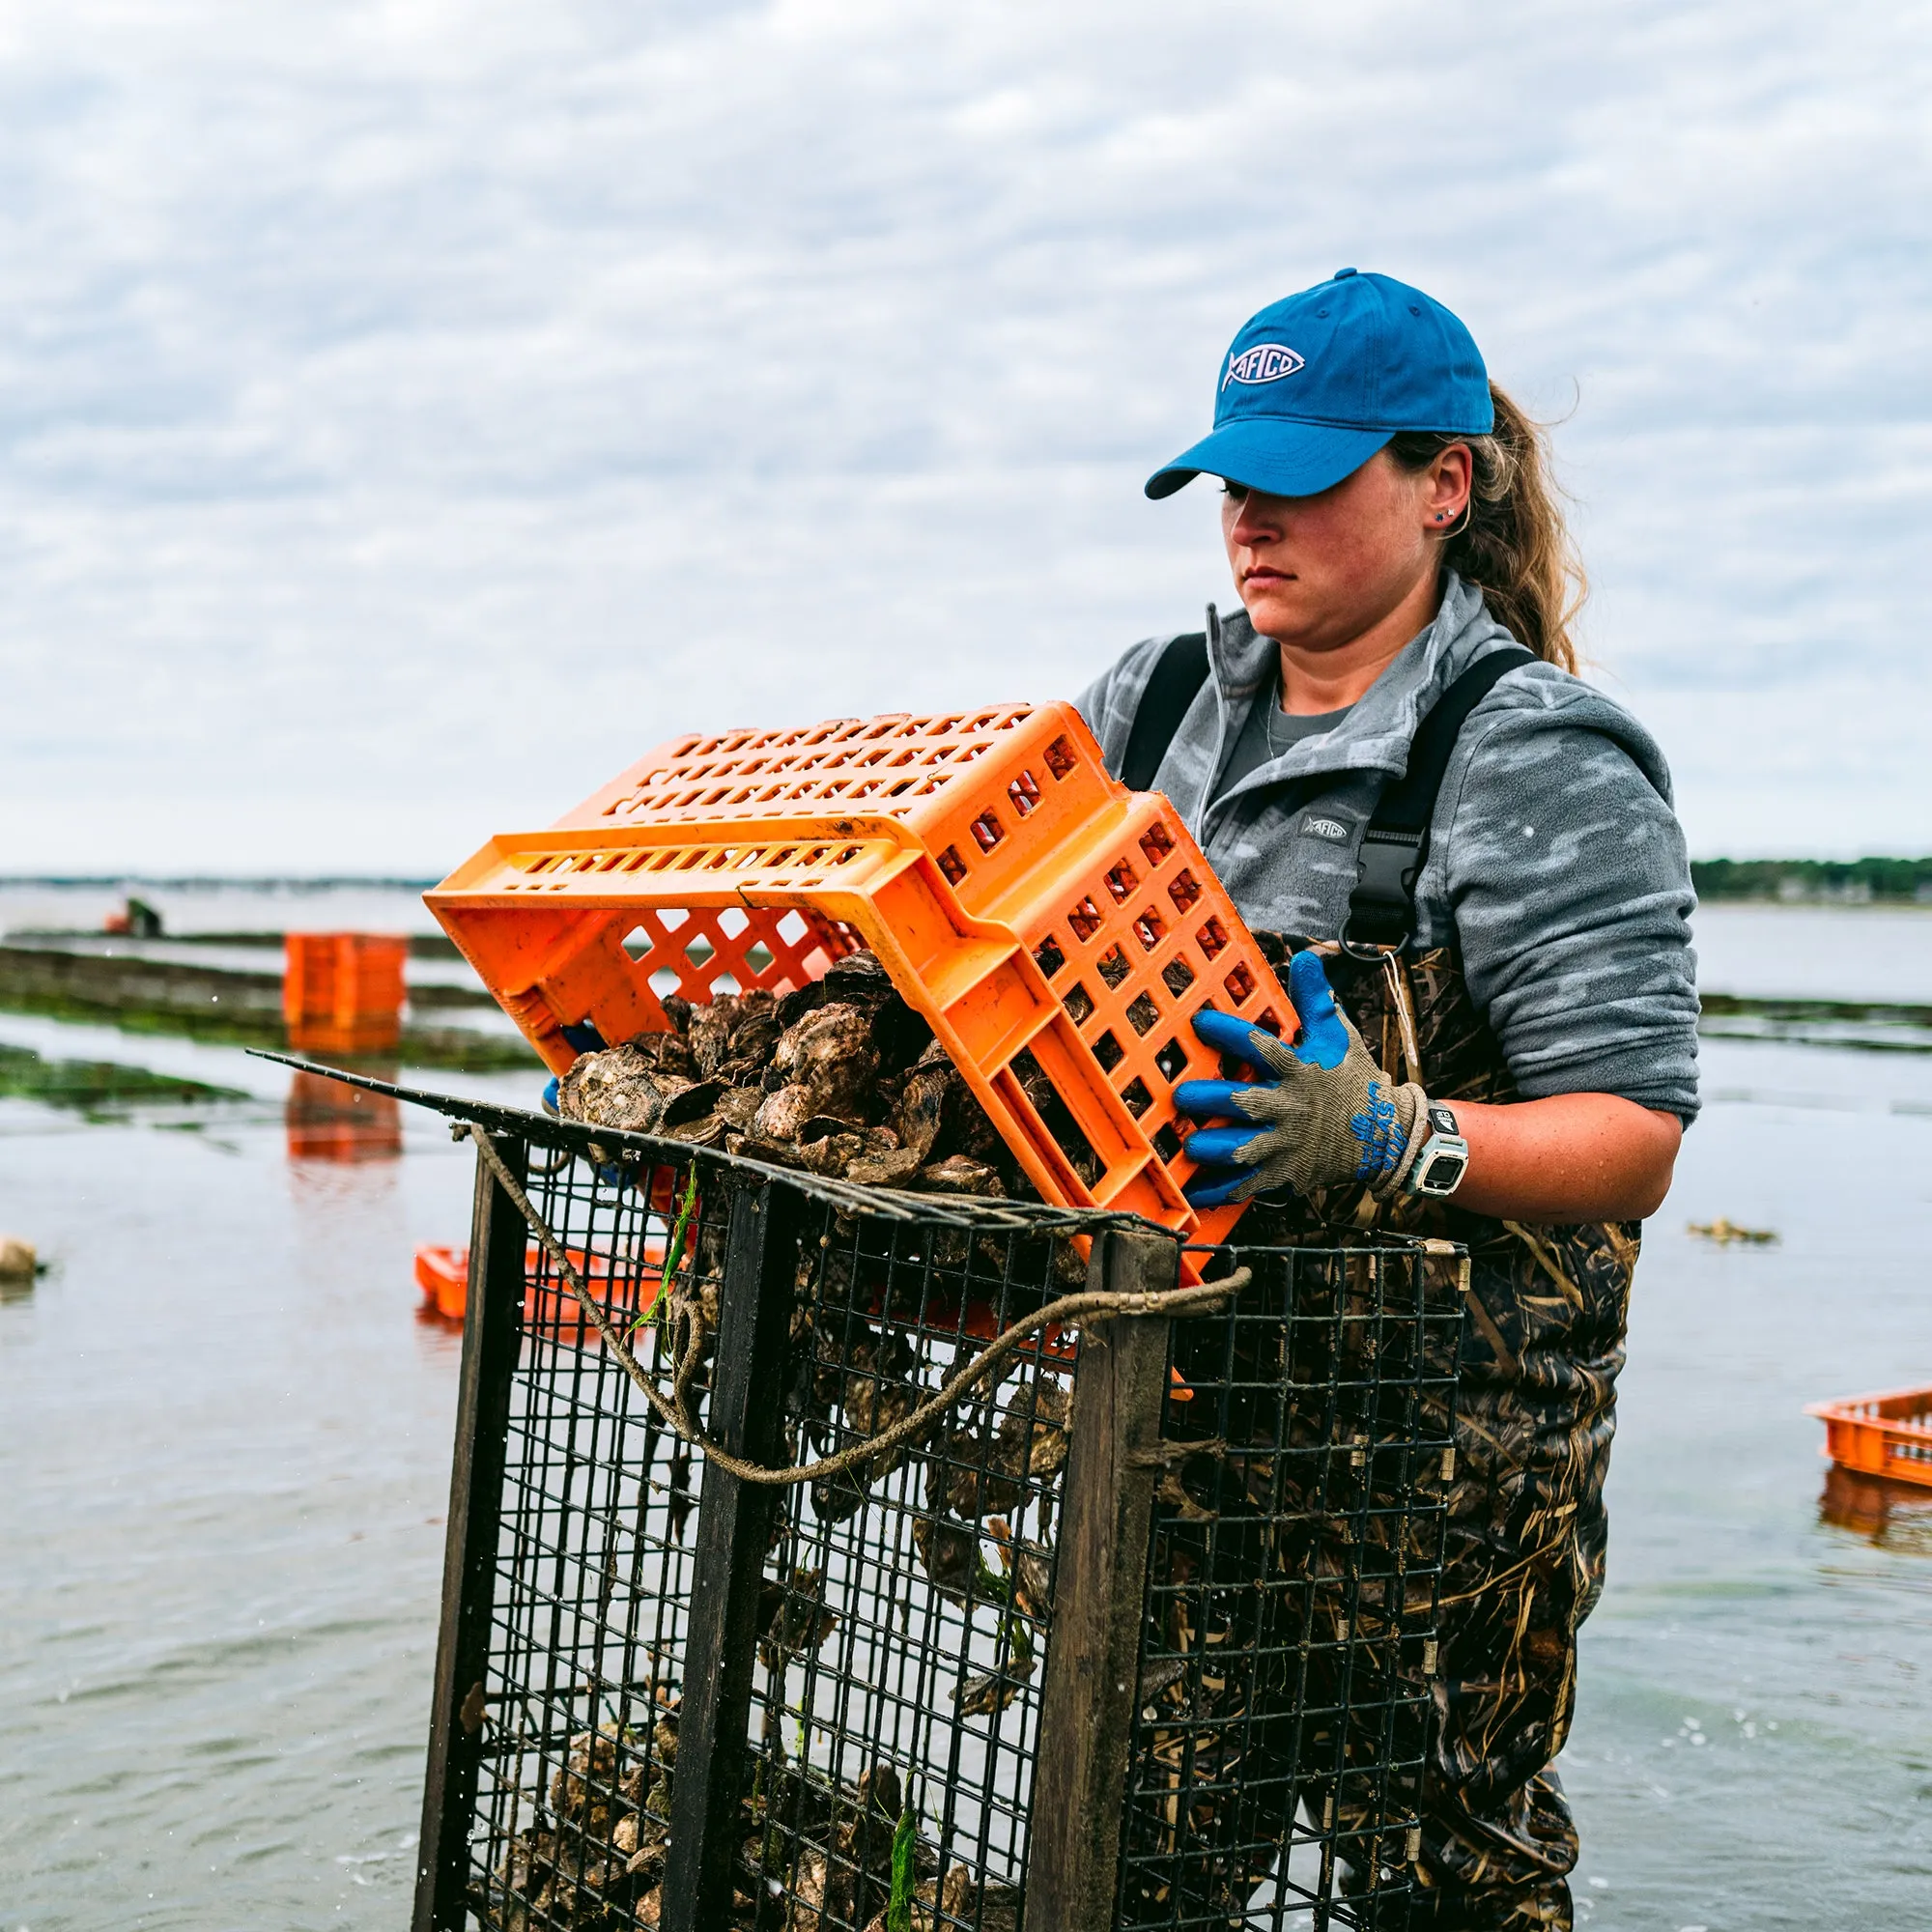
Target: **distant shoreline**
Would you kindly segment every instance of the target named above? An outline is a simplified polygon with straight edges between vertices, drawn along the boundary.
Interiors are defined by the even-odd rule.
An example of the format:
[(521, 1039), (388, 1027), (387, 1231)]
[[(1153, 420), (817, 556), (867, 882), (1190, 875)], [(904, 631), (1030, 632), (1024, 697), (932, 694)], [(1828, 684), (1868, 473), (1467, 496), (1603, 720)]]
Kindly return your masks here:
[[(1866, 857), (1852, 861), (1712, 859), (1691, 861), (1692, 883), (1701, 901), (1776, 905), (1850, 907), (1862, 905), (1932, 907), (1932, 858)], [(390, 891), (422, 894), (439, 884), (438, 877), (334, 873), (312, 875), (247, 875), (45, 872), (0, 875), (0, 890), (127, 890), (304, 895), (345, 891)]]
[(1932, 859), (1866, 857), (1854, 861), (1773, 860), (1740, 861), (1719, 859), (1691, 862), (1692, 883), (1700, 898), (1708, 902), (1751, 902), (1804, 905), (1932, 905)]

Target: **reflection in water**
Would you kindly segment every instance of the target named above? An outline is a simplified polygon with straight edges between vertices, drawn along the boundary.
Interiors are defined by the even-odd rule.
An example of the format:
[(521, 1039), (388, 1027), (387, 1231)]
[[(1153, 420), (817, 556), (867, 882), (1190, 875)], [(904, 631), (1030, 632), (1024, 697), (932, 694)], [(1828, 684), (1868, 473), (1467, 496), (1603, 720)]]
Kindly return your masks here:
[(24, 1046), (0, 1041), (0, 1096), (18, 1098), (77, 1114), (92, 1121), (112, 1121), (139, 1108), (195, 1105), (219, 1101), (246, 1101), (250, 1095), (242, 1089), (214, 1085), (137, 1065), (95, 1059), (50, 1058)]
[(1932, 1557), (1932, 1488), (1899, 1482), (1842, 1468), (1832, 1464), (1819, 1502), (1820, 1521), (1854, 1532), (1886, 1550)]
[[(284, 1111), (289, 1157), (293, 1160), (366, 1161), (397, 1158), (404, 1152), (400, 1107), (394, 1096), (370, 1093), (318, 1073), (298, 1070), (293, 1076)], [(397, 1077), (395, 1068), (383, 1068), (376, 1076), (392, 1082)]]

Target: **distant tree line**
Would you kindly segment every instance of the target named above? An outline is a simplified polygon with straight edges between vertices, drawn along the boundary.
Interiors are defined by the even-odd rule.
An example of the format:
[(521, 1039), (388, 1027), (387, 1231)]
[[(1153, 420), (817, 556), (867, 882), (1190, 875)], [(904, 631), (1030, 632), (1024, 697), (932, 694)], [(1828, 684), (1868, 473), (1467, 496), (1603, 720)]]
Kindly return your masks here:
[(1795, 860), (1736, 861), (1724, 859), (1692, 862), (1691, 872), (1696, 892), (1702, 899), (1822, 900), (1842, 902), (1932, 900), (1932, 858), (1916, 859), (1869, 857), (1848, 862)]

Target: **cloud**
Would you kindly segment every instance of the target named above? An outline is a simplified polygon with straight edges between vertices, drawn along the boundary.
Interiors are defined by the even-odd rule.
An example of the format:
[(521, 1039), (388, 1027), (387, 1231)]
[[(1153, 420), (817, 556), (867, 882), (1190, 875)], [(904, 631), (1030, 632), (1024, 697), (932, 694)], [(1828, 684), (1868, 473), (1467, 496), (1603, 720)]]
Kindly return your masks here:
[(582, 6), (24, 4), (0, 28), (0, 867), (440, 869), (496, 829), (541, 822), (674, 730), (1073, 691), (1132, 638), (1188, 624), (1225, 585), (1205, 491), (1150, 506), (1138, 483), (1206, 422), (1217, 355), (1244, 313), (1348, 262), (1418, 280), (1466, 316), (1501, 380), (1552, 415), (1598, 588), (1589, 639), (1606, 679), (1663, 729), (1699, 850), (1932, 846), (1923, 760), (1919, 534), (1932, 495), (1926, 8), (1201, 5)]

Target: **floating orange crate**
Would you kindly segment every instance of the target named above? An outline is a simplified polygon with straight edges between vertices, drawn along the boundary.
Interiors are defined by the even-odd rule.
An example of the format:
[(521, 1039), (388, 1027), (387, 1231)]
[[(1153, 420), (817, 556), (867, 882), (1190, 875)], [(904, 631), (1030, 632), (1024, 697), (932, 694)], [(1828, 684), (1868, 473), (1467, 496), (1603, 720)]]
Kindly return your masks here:
[(1932, 1488), (1932, 1385), (1807, 1406), (1806, 1412), (1826, 1423), (1827, 1438), (1823, 1454), (1846, 1469)]
[(358, 1054), (389, 1051), (399, 1043), (409, 945), (408, 937), (360, 933), (290, 933), (285, 939), (284, 1015), (291, 1043), (298, 1051)]
[[(425, 1311), (458, 1323), (466, 1318), (469, 1247), (425, 1244), (414, 1250), (414, 1274)], [(560, 1339), (582, 1338), (580, 1332), (591, 1327), (567, 1285), (554, 1278), (539, 1287), (540, 1272), (548, 1265), (544, 1250), (533, 1244), (526, 1249), (525, 1325), (541, 1328)], [(612, 1284), (611, 1257), (567, 1250), (594, 1301), (607, 1307), (613, 1296), (619, 1299), (631, 1284), (622, 1280)], [(645, 1313), (655, 1306), (662, 1285), (663, 1240), (646, 1241), (637, 1285), (649, 1288), (636, 1314)], [(637, 1317), (627, 1311), (624, 1320), (633, 1321)]]
[[(800, 986), (858, 944), (870, 947), (944, 1045), (1045, 1200), (1132, 1211), (1204, 1242), (1223, 1238), (1240, 1209), (1191, 1210), (1180, 1191), (1191, 1171), (1171, 1093), (1179, 1079), (1218, 1074), (1218, 1057), (1195, 1037), (1188, 1020), (1209, 1003), (1279, 1032), (1292, 1010), (1252, 937), (1166, 797), (1129, 791), (1105, 773), (1098, 747), (1071, 705), (1055, 703), (918, 718), (895, 715), (792, 729), (684, 736), (654, 752), (546, 831), (497, 836), (425, 898), (440, 922), (555, 1072), (576, 1058), (563, 1031), (588, 1019), (611, 1043), (668, 1026), (661, 996)], [(1029, 1054), (1057, 1093), (1102, 1171), (1090, 1188), (1021, 1088)]]

